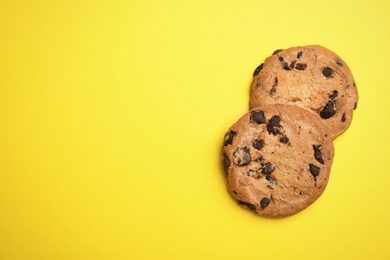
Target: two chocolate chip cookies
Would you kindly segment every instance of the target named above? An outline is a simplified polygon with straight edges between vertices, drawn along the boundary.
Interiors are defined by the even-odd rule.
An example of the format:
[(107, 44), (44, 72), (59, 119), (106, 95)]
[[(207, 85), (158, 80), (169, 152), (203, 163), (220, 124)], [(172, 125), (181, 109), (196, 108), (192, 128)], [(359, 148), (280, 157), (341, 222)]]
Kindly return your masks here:
[(241, 117), (225, 134), (223, 146), (223, 162), (231, 195), (241, 204), (260, 215), (275, 217), (282, 217), (296, 214), (316, 201), (326, 188), (329, 179), (334, 153), (333, 140), (347, 129), (351, 123), (353, 111), (357, 107), (358, 93), (352, 74), (347, 65), (338, 55), (323, 47), (315, 45), (311, 46), (295, 47), (284, 50), (277, 50), (259, 66), (255, 70), (250, 92), (250, 111)]

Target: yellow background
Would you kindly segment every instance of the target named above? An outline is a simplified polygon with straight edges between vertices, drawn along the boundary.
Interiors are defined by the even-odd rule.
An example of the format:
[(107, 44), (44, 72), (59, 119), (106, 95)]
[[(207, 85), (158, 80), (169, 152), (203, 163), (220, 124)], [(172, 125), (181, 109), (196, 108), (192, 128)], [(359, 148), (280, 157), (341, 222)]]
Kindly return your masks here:
[[(332, 0), (328, 1), (225, 1), (219, 0), (197, 1), (152, 0), (134, 1), (27, 1), (0, 0), (0, 260), (39, 259), (390, 259), (390, 152), (390, 116), (390, 2), (385, 0), (355, 1)], [(295, 216), (276, 220), (259, 217), (236, 205), (227, 192), (220, 160), (220, 149), (224, 133), (248, 108), (250, 83), (253, 70), (276, 49), (307, 44), (320, 44), (338, 53), (349, 64), (357, 83), (360, 99), (351, 127), (334, 142), (336, 152), (330, 182), (323, 196), (312, 206)]]

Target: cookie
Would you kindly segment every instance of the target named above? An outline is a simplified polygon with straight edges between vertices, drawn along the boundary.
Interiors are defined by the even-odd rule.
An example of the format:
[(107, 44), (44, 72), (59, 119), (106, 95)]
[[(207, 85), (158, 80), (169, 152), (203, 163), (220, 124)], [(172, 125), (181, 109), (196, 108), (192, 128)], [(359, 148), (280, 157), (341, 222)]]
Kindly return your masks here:
[(329, 130), (330, 136), (333, 139), (340, 135), (350, 126), (354, 110), (356, 109), (358, 100), (358, 91), (352, 74), (346, 63), (337, 55), (333, 52), (319, 45), (311, 45), (307, 46), (294, 47), (284, 50), (277, 50), (260, 65), (254, 72), (250, 92), (250, 108), (272, 104), (284, 103), (291, 104), (305, 108), (315, 113), (325, 124)]
[(325, 189), (329, 179), (334, 153), (333, 142), (328, 136), (323, 124), (319, 117), (303, 108), (291, 105), (276, 104), (252, 109), (244, 115), (226, 132), (223, 142), (223, 164), (227, 179), (228, 189), (233, 197), (240, 204), (260, 215), (274, 217), (283, 217), (295, 214), (306, 208), (319, 198)]

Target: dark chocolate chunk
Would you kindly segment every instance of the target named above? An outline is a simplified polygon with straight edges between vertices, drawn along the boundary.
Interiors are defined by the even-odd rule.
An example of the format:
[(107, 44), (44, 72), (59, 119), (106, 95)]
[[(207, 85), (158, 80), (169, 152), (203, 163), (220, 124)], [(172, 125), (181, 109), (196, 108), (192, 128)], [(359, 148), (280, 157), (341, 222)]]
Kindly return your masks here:
[(275, 169), (272, 165), (271, 163), (267, 163), (267, 165), (266, 163), (262, 169), (262, 173), (265, 174), (271, 174)]
[(265, 158), (261, 155), (255, 160), (258, 161), (263, 161), (264, 159)]
[(289, 141), (289, 139), (285, 136), (282, 137), (278, 140), (282, 143), (287, 144)]
[(274, 135), (279, 134), (280, 130), (282, 127), (280, 124), (280, 117), (278, 116), (273, 116), (267, 123), (267, 130), (269, 133), (270, 134), (272, 133)]
[(293, 69), (296, 63), (296, 60), (295, 60), (291, 62), (290, 67), (292, 69)]
[(325, 106), (321, 111), (320, 114), (321, 118), (326, 119), (328, 119), (336, 114), (336, 105), (334, 100), (329, 100)]
[(250, 117), (250, 121), (255, 123), (258, 124), (262, 124), (266, 122), (266, 119), (263, 111), (261, 110), (253, 110), (251, 113)]
[(322, 71), (323, 76), (325, 76), (327, 78), (331, 77), (333, 73), (333, 70), (331, 68), (327, 67), (323, 68)]
[(334, 90), (329, 96), (330, 99), (334, 100), (338, 95), (338, 91), (336, 90)]
[(282, 57), (277, 58), (279, 59), (279, 61), (283, 62), (284, 60), (284, 58)]
[(276, 91), (276, 87), (278, 84), (278, 78), (276, 77), (275, 76), (274, 83), (271, 88), (269, 92), (270, 94), (271, 95), (275, 93)]
[(356, 103), (355, 101), (353, 110), (356, 110), (357, 106), (357, 101)]
[(283, 51), (285, 49), (278, 49), (274, 51), (272, 55), (274, 55)]
[(223, 160), (224, 170), (226, 174), (228, 174), (228, 170), (230, 166), (230, 161), (227, 155), (225, 154), (223, 154)]
[(320, 113), (320, 115), (323, 119), (327, 119), (335, 115), (337, 111), (336, 108), (336, 99), (338, 95), (338, 91), (336, 90), (334, 90), (329, 96), (330, 99)]
[(346, 120), (346, 116), (344, 112), (341, 119), (342, 122), (345, 122)]
[(300, 59), (301, 59), (302, 55), (302, 51), (300, 51), (299, 53), (298, 51), (297, 58)]
[(255, 206), (253, 204), (246, 202), (238, 200), (238, 204), (243, 205), (249, 208), (250, 210), (255, 211)]
[(267, 207), (269, 205), (271, 200), (269, 198), (265, 197), (261, 199), (260, 202), (260, 208), (263, 209)]
[(303, 63), (296, 63), (295, 65), (295, 69), (300, 70), (305, 70), (307, 68), (307, 64)]
[(312, 164), (309, 164), (310, 171), (312, 175), (314, 178), (315, 180), (318, 175), (319, 177), (320, 172), (320, 168)]
[(291, 70), (291, 69), (288, 64), (287, 62), (282, 62), (282, 65), (283, 69), (287, 70)]
[(233, 141), (233, 139), (236, 135), (236, 132), (235, 132), (231, 130), (225, 134), (224, 139), (224, 146), (231, 145)]
[(322, 151), (321, 153), (322, 147), (321, 145), (313, 145), (314, 155), (315, 158), (319, 163), (324, 164), (324, 161), (322, 157)]
[(257, 150), (261, 150), (263, 148), (264, 144), (263, 140), (255, 140), (252, 144), (253, 147)]
[(261, 64), (254, 70), (253, 77), (254, 77), (259, 74), (263, 67), (263, 63)]
[(272, 175), (266, 175), (265, 179), (269, 182), (274, 185), (277, 185), (277, 183), (275, 179), (270, 176)]
[(233, 154), (233, 161), (236, 165), (240, 166), (244, 166), (249, 164), (251, 160), (251, 158), (250, 151), (248, 147), (243, 147), (245, 148), (238, 148)]
[(278, 79), (279, 78), (275, 77), (273, 87), (277, 85), (278, 83)]

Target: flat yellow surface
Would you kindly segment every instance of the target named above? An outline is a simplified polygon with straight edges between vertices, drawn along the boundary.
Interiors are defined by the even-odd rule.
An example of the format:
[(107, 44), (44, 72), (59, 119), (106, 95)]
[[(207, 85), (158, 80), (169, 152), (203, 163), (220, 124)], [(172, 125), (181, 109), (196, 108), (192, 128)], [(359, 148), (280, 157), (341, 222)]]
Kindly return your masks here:
[[(390, 2), (385, 0), (358, 1), (258, 1), (152, 1), (95, 1), (16, 1), (0, 0), (0, 260), (92, 259), (390, 259), (390, 133), (390, 61)], [(347, 62), (353, 72), (360, 94), (359, 104), (350, 129), (335, 141), (336, 152), (330, 182), (323, 196), (309, 208), (294, 216), (277, 220), (260, 217), (237, 205), (227, 193), (220, 152), (224, 132), (248, 109), (250, 84), (253, 70), (276, 49), (308, 44), (320, 44), (336, 52)]]

